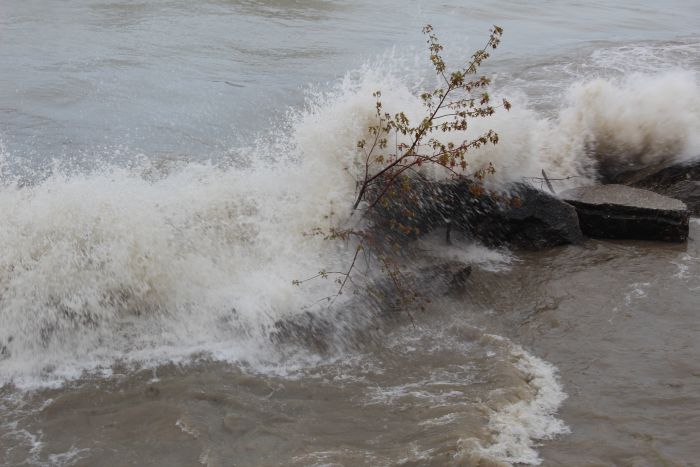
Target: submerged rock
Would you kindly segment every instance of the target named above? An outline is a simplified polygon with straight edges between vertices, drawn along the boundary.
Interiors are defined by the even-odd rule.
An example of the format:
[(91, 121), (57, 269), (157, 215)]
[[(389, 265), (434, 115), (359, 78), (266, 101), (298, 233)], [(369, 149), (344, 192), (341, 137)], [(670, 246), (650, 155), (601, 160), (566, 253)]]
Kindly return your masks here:
[(685, 204), (681, 201), (646, 190), (616, 184), (614, 185), (600, 185), (575, 188), (561, 193), (561, 198), (575, 207), (578, 214), (580, 226), (584, 233), (592, 237), (620, 239), (640, 239), (679, 242), (685, 241), (688, 235), (690, 214)]
[(684, 202), (693, 215), (700, 215), (700, 159), (693, 162), (673, 164), (662, 164), (620, 174), (608, 180), (613, 183), (623, 184), (652, 191), (656, 193), (678, 199)]
[[(313, 349), (318, 352), (328, 352), (336, 343), (346, 347), (357, 345), (358, 349), (362, 347), (361, 343), (377, 339), (380, 322), (392, 321), (400, 317), (407, 307), (401, 300), (395, 287), (390, 279), (384, 279), (357, 290), (352, 299), (338, 307), (327, 307), (314, 312), (307, 311), (275, 322), (270, 333), (271, 340), (276, 344), (292, 343)], [(404, 273), (401, 279), (405, 288), (416, 294), (416, 303), (461, 291), (464, 287), (472, 269), (470, 265), (459, 261), (444, 261)]]

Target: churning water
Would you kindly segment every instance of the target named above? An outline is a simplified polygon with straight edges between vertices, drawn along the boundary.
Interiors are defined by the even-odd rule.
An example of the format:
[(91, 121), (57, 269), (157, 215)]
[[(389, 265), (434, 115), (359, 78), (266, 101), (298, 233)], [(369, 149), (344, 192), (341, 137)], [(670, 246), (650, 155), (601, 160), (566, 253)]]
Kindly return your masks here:
[(687, 246), (595, 241), (536, 254), (493, 250), (465, 242), (449, 248), (425, 239), (430, 254), (471, 262), (475, 270), (462, 296), (440, 297), (414, 319), (377, 323), (367, 311), (340, 300), (335, 307), (348, 309), (323, 352), (294, 342), (271, 342), (275, 323), (302, 313), (324, 314), (316, 300), (336, 290), (332, 281), (311, 281), (298, 288), (291, 281), (346, 266), (354, 250), (302, 233), (349, 216), (355, 187), (355, 147), (374, 115), (373, 91), (381, 90), (386, 109), (420, 116), (419, 92), (435, 84), (419, 29), (431, 22), (446, 46), (448, 62), (458, 63), (483, 44), (492, 23), (505, 27), (504, 41), (484, 70), (494, 77), (494, 93), (511, 99), (514, 109), (475, 123), (471, 131), (496, 128), (501, 143), (470, 154), (472, 168), (492, 162), (497, 170), (489, 183), (500, 184), (546, 172), (573, 185), (596, 182), (599, 166), (633, 167), (663, 160), (691, 160), (700, 154), (700, 7), (695, 0), (619, 2), (386, 2), (303, 0), (122, 1), (78, 0), (59, 2), (1, 0), (0, 11), (0, 465), (538, 465), (695, 465), (700, 455), (694, 435), (700, 428), (700, 320), (700, 255), (696, 222)]

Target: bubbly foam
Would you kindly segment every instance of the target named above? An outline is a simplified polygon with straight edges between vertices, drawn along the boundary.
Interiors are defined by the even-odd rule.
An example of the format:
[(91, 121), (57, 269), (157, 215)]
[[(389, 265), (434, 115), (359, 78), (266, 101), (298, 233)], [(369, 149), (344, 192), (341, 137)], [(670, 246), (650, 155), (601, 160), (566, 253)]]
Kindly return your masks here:
[(568, 107), (561, 113), (561, 123), (571, 134), (573, 129), (583, 135), (596, 158), (603, 173), (634, 169), (659, 163), (676, 161), (685, 162), (700, 155), (700, 136), (696, 133), (700, 125), (700, 85), (695, 74), (688, 72), (670, 72), (658, 75), (633, 74), (621, 80), (596, 79), (575, 85), (569, 94)]
[[(687, 162), (700, 156), (700, 80), (695, 72), (675, 69), (667, 72), (647, 73), (636, 72), (616, 77), (594, 77), (574, 82), (561, 96), (561, 106), (553, 116), (546, 116), (531, 105), (528, 97), (517, 91), (510, 98), (514, 106), (509, 112), (501, 109), (492, 117), (472, 120), (469, 130), (433, 135), (445, 143), (451, 142), (457, 144), (474, 138), (490, 129), (497, 131), (500, 137), (499, 143), (471, 151), (468, 157), (468, 173), (493, 165), (497, 172), (486, 181), (495, 186), (501, 186), (527, 178), (539, 178), (543, 169), (551, 179), (567, 179), (556, 182), (561, 188), (590, 183), (608, 174), (664, 162)], [(388, 71), (369, 67), (353, 80), (349, 78), (331, 94), (319, 96), (305, 117), (297, 137), (307, 154), (314, 154), (320, 147), (329, 157), (313, 157), (317, 161), (334, 161), (340, 164), (338, 169), (357, 174), (362, 167), (360, 158), (348, 158), (359, 139), (371, 140), (365, 128), (376, 121), (372, 93), (381, 89), (383, 109), (391, 115), (402, 110), (412, 122), (419, 122), (425, 112), (417, 93), (431, 87), (423, 82), (417, 87)], [(437, 178), (449, 176), (445, 170), (425, 170), (429, 176)]]
[[(299, 168), (258, 169), (245, 172), (193, 164), (154, 182), (121, 168), (80, 176), (54, 175), (38, 184), (21, 188), (11, 182), (0, 188), (0, 207), (7, 221), (0, 237), (4, 252), (0, 261), (1, 306), (0, 341), (5, 347), (5, 358), (0, 363), (3, 379), (48, 368), (60, 373), (65, 362), (89, 360), (89, 365), (111, 362), (116, 356), (161, 347), (186, 348), (233, 338), (243, 350), (261, 340), (270, 324), (286, 314), (297, 312), (310, 303), (310, 297), (329, 292), (329, 284), (317, 283), (301, 290), (291, 284), (292, 279), (307, 277), (342, 255), (332, 243), (301, 235), (310, 226), (321, 225), (328, 209), (327, 198), (320, 202), (294, 184), (306, 184)], [(337, 183), (327, 192), (340, 189)], [(282, 183), (270, 183), (276, 177)]]
[[(355, 145), (375, 120), (373, 91), (381, 90), (386, 112), (404, 111), (413, 122), (420, 120), (423, 108), (417, 92), (429, 86), (414, 73), (405, 74), (405, 62), (388, 60), (388, 65), (369, 66), (349, 74), (328, 92), (311, 93), (304, 108), (290, 112), (288, 132), (240, 152), (245, 167), (208, 163), (182, 163), (170, 168), (156, 162), (136, 162), (129, 168), (110, 166), (89, 172), (54, 169), (49, 176), (28, 181), (10, 176), (12, 166), (21, 164), (2, 148), (0, 198), (3, 226), (0, 235), (0, 384), (12, 381), (19, 385), (22, 378), (58, 381), (77, 376), (85, 369), (111, 365), (114, 361), (183, 358), (194, 352), (205, 352), (239, 361), (266, 355), (269, 329), (277, 320), (301, 311), (336, 289), (332, 281), (314, 281), (295, 288), (291, 280), (307, 278), (322, 269), (336, 270), (345, 266), (353, 247), (303, 235), (306, 230), (357, 221), (350, 215), (356, 180), (363, 167)], [(499, 111), (491, 118), (474, 120), (468, 132), (446, 135), (446, 142), (472, 138), (493, 127), (500, 135), (500, 142), (469, 153), (470, 172), (492, 163), (497, 171), (487, 182), (498, 187), (529, 177), (540, 177), (542, 169), (561, 187), (592, 182), (600, 176), (598, 169), (615, 170), (666, 160), (688, 160), (700, 154), (700, 85), (695, 73), (678, 71), (607, 79), (597, 78), (575, 84), (562, 99), (564, 104), (556, 115), (547, 117), (531, 106), (525, 94), (515, 96), (511, 112)], [(494, 265), (507, 263), (501, 258), (486, 258), (482, 250), (474, 249), (459, 258)], [(447, 175), (437, 170), (426, 174), (439, 178)]]
[[(494, 411), (489, 418), (488, 427), (492, 435), (491, 444), (484, 445), (481, 441), (473, 439), (462, 440), (462, 451), (459, 455), (466, 459), (480, 458), (502, 463), (538, 465), (542, 462), (535, 448), (537, 441), (551, 439), (560, 434), (569, 433), (569, 429), (562, 420), (556, 418), (556, 413), (567, 396), (558, 380), (556, 367), (530, 354), (517, 345), (511, 344), (511, 357), (523, 380), (527, 381), (532, 393), (530, 398), (524, 398)], [(489, 336), (494, 339), (505, 340), (500, 336)]]

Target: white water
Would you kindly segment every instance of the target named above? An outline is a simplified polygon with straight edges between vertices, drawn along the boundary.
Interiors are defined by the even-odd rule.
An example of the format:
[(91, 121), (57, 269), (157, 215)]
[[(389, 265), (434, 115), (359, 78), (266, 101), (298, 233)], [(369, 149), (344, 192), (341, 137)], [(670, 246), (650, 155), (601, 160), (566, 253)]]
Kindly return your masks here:
[[(511, 344), (510, 357), (529, 385), (528, 389), (530, 393), (520, 400), (495, 409), (489, 419), (488, 428), (492, 434), (492, 442), (484, 447), (479, 440), (465, 439), (461, 441), (460, 460), (476, 462), (481, 458), (509, 464), (540, 465), (542, 460), (535, 448), (536, 442), (553, 438), (570, 431), (568, 427), (555, 416), (557, 411), (567, 396), (558, 380), (556, 368), (544, 361), (526, 352), (519, 346)], [(502, 342), (504, 337), (492, 335), (487, 337)]]
[(145, 179), (141, 173), (112, 167), (90, 175), (54, 175), (36, 185), (21, 187), (7, 182), (0, 193), (0, 207), (7, 219), (0, 241), (4, 246), (0, 277), (3, 288), (0, 338), (12, 355), (2, 361), (3, 382), (51, 369), (57, 374), (74, 373), (70, 368), (110, 363), (131, 353), (162, 347), (191, 351), (192, 347), (232, 340), (237, 347), (258, 346), (266, 334), (266, 327), (285, 315), (296, 312), (313, 302), (312, 298), (329, 292), (329, 284), (315, 283), (301, 291), (291, 280), (310, 276), (323, 267), (333, 268), (337, 245), (301, 235), (306, 230), (329, 223), (323, 217), (330, 211), (329, 199), (352, 195), (335, 182), (333, 173), (319, 172), (319, 167), (294, 166), (282, 161), (275, 167), (265, 167), (242, 171), (192, 163), (157, 180)]
[[(213, 82), (256, 89), (255, 97), (190, 91), (193, 82), (170, 79), (177, 62), (155, 69), (146, 81), (135, 75), (110, 81), (113, 70), (131, 69), (130, 55), (103, 74), (100, 44), (95, 46), (97, 59), (55, 64), (60, 73), (77, 73), (54, 83), (39, 72), (48, 61), (43, 50), (27, 86), (21, 73), (2, 80), (8, 130), (0, 135), (0, 213), (0, 350), (0, 386), (10, 382), (21, 389), (60, 385), (89, 371), (108, 376), (115, 362), (146, 367), (204, 357), (246, 364), (259, 371), (281, 372), (315, 363), (320, 357), (280, 355), (269, 343), (269, 328), (281, 318), (315, 308), (314, 302), (336, 289), (332, 281), (313, 281), (296, 288), (291, 281), (345, 266), (352, 251), (341, 244), (302, 235), (312, 228), (347, 222), (359, 164), (354, 149), (374, 117), (372, 92), (381, 90), (386, 111), (404, 111), (416, 122), (423, 112), (417, 94), (434, 83), (421, 52), (368, 53), (371, 63), (313, 91), (301, 92), (309, 80), (332, 79), (349, 67), (321, 57), (329, 50), (303, 50), (303, 57), (324, 64), (302, 72), (297, 64), (253, 86), (260, 75), (254, 67), (270, 68), (291, 54), (284, 44), (253, 52), (235, 49), (254, 65), (232, 78), (212, 63), (197, 63)], [(493, 118), (475, 121), (469, 133), (450, 136), (455, 143), (493, 127), (500, 134), (500, 144), (470, 153), (470, 171), (493, 162), (497, 173), (487, 181), (501, 187), (525, 177), (539, 177), (543, 168), (551, 178), (570, 178), (556, 188), (596, 182), (602, 168), (630, 168), (662, 161), (687, 161), (700, 156), (700, 81), (697, 61), (698, 41), (592, 45), (569, 56), (566, 41), (559, 41), (551, 55), (495, 61), (495, 95), (507, 97), (515, 104), (510, 112), (499, 111)], [(492, 445), (471, 442), (464, 456), (478, 455), (502, 462), (540, 463), (533, 439), (547, 439), (567, 429), (553, 416), (565, 397), (552, 366), (515, 347), (519, 370), (532, 379), (532, 394), (492, 414)], [(441, 256), (471, 261), (495, 273), (517, 259), (510, 254), (472, 246), (455, 251), (442, 250)], [(249, 124), (258, 136), (254, 143), (227, 136)], [(258, 112), (259, 106), (278, 106), (279, 101), (293, 104), (276, 110), (281, 114), (269, 130), (269, 112)], [(144, 155), (128, 146), (146, 140), (145, 147), (163, 146), (163, 153)], [(513, 49), (523, 53), (544, 39), (532, 37)], [(182, 155), (185, 146), (208, 149), (212, 154)], [(9, 47), (6, 57), (35, 57), (29, 52)], [(234, 130), (220, 122), (229, 111), (237, 116)], [(127, 113), (120, 112), (121, 96), (134, 94)], [(193, 67), (187, 80), (200, 80), (199, 68)], [(453, 30), (446, 37), (462, 41), (464, 35)], [(319, 15), (337, 13), (333, 4)], [(150, 83), (141, 94), (135, 83)], [(66, 9), (64, 21), (71, 25), (71, 11)], [(449, 7), (452, 13), (461, 14), (461, 5)], [(23, 24), (17, 20), (8, 31), (13, 32)], [(278, 83), (287, 94), (275, 95)], [(218, 61), (229, 60), (223, 48)], [(81, 33), (90, 35), (90, 21)], [(80, 456), (79, 449), (64, 455)], [(503, 48), (508, 47), (508, 26)]]
[[(198, 163), (179, 164), (169, 169), (145, 162), (126, 168), (108, 166), (89, 173), (64, 170), (59, 165), (48, 178), (29, 184), (6, 176), (0, 189), (0, 207), (5, 221), (0, 236), (3, 252), (0, 262), (0, 339), (11, 355), (0, 362), (4, 382), (47, 373), (62, 377), (155, 349), (178, 356), (224, 341), (234, 343), (231, 358), (236, 360), (258, 355), (270, 325), (288, 314), (296, 313), (331, 291), (334, 285), (318, 281), (295, 288), (291, 280), (312, 276), (321, 268), (341, 268), (346, 254), (343, 246), (302, 235), (310, 229), (348, 221), (356, 174), (361, 170), (354, 147), (374, 119), (372, 92), (382, 90), (385, 109), (391, 113), (402, 110), (415, 121), (423, 111), (416, 93), (425, 81), (407, 81), (399, 60), (384, 66), (366, 67), (350, 74), (330, 92), (310, 94), (305, 110), (289, 113), (289, 133), (265, 140), (244, 154), (253, 161), (247, 168)], [(699, 154), (700, 86), (696, 73), (676, 71), (649, 75), (635, 74), (619, 79), (598, 78), (574, 83), (562, 98), (562, 106), (554, 118), (547, 118), (529, 106), (526, 96), (516, 96), (511, 112), (500, 111), (492, 118), (475, 121), (470, 133), (449, 136), (455, 142), (494, 127), (501, 136), (500, 144), (471, 152), (469, 171), (493, 162), (497, 172), (488, 182), (501, 185), (527, 177), (538, 177), (544, 168), (552, 179), (574, 176), (567, 184), (589, 183), (597, 178), (596, 160), (626, 166), (668, 159), (686, 160)], [(3, 155), (4, 165), (12, 164), (12, 154)]]

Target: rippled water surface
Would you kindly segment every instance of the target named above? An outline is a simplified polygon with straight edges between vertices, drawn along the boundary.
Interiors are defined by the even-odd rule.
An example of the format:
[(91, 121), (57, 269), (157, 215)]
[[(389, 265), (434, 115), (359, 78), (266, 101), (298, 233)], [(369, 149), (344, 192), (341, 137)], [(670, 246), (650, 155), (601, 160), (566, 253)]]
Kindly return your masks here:
[(373, 92), (381, 89), (386, 110), (420, 116), (419, 93), (434, 85), (420, 28), (430, 22), (445, 44), (448, 63), (460, 63), (484, 42), (493, 23), (505, 28), (504, 41), (483, 70), (494, 77), (493, 95), (509, 97), (514, 109), (473, 124), (473, 131), (495, 127), (501, 143), (469, 155), (474, 169), (492, 161), (496, 186), (546, 173), (566, 180), (555, 188), (597, 182), (599, 162), (632, 167), (658, 162), (695, 160), (700, 154), (700, 7), (695, 0), (601, 2), (476, 2), (275, 0), (129, 1), (68, 0), (61, 2), (1, 0), (0, 5), (0, 295), (0, 465), (528, 465), (698, 466), (700, 419), (700, 224), (694, 219), (687, 245), (595, 240), (537, 253), (489, 249), (460, 238), (447, 247), (438, 235), (424, 239), (418, 263), (456, 258), (474, 267), (464, 290), (439, 291), (425, 311), (377, 319), (376, 312), (346, 296), (336, 304), (334, 326), (311, 338), (274, 340), (279, 321), (327, 316), (318, 299), (336, 290), (330, 280), (294, 286), (291, 281), (346, 266), (354, 251), (302, 233), (349, 214), (355, 188), (353, 154), (373, 115)]

